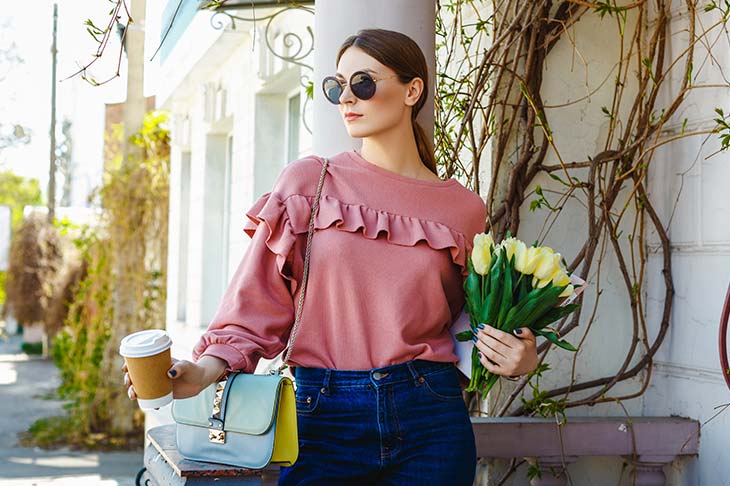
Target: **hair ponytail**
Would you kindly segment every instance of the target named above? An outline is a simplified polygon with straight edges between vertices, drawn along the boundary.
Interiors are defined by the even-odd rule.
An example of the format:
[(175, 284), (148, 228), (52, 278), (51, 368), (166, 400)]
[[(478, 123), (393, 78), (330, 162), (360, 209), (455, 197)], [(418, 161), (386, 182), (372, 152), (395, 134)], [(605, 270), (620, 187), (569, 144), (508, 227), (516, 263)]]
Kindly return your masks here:
[(420, 158), (423, 162), (434, 174), (438, 175), (435, 158), (433, 145), (432, 144), (425, 132), (414, 116), (412, 116), (412, 122), (413, 130)]

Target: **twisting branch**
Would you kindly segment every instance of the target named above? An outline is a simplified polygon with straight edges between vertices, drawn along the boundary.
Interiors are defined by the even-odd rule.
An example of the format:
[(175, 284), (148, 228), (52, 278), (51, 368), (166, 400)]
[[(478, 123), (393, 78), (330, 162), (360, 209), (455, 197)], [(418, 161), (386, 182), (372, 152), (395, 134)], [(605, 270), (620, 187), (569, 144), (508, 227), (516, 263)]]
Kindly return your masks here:
[[(520, 2), (516, 0), (490, 1), (442, 0), (438, 5), (437, 40), (436, 152), (438, 161), (448, 175), (462, 175), (475, 191), (485, 193), (489, 216), (485, 228), (499, 240), (509, 231), (519, 235), (520, 217), (526, 210), (547, 212), (539, 240), (545, 239), (569, 201), (585, 209), (585, 240), (567, 266), (591, 282), (592, 306), (561, 321), (557, 331), (564, 336), (582, 324), (581, 345), (586, 342), (604, 293), (602, 269), (608, 260), (616, 262), (630, 316), (630, 336), (621, 364), (598, 379), (576, 381), (577, 355), (573, 357), (570, 378), (566, 385), (533, 393), (532, 399), (523, 398), (534, 378), (550, 367), (545, 361), (551, 343), (545, 342), (538, 347), (540, 362), (537, 371), (517, 383), (492, 412), (498, 415), (542, 414), (579, 406), (619, 401), (642, 395), (649, 384), (653, 359), (668, 332), (674, 292), (669, 234), (647, 193), (646, 181), (657, 148), (692, 136), (718, 135), (722, 150), (730, 148), (730, 116), (717, 107), (713, 127), (685, 132), (686, 120), (677, 124), (675, 118), (691, 90), (707, 87), (725, 88), (730, 84), (700, 85), (693, 83), (700, 71), (695, 60), (698, 47), (704, 48), (706, 58), (714, 59), (712, 51), (720, 36), (729, 37), (725, 27), (730, 18), (730, 9), (712, 1), (704, 11), (717, 10), (722, 18), (703, 28), (694, 0), (686, 0), (681, 14), (686, 25), (687, 40), (675, 57), (668, 58), (671, 1), (655, 0), (650, 7), (642, 0), (618, 7), (614, 2), (594, 2), (578, 0)], [(614, 21), (618, 56), (610, 73), (596, 87), (586, 86), (587, 95), (565, 103), (544, 104), (543, 76), (547, 60), (555, 47), (566, 42), (580, 55), (572, 26), (591, 15)], [(611, 102), (599, 109), (607, 119), (607, 131), (601, 135), (600, 150), (576, 160), (565, 160), (559, 149), (560, 133), (553, 132), (547, 110), (588, 102), (590, 95), (608, 89), (607, 80), (613, 79)], [(646, 329), (644, 291), (646, 273), (648, 232), (657, 235), (663, 281), (663, 306), (657, 334), (652, 340)], [(637, 389), (621, 396), (612, 396), (618, 383), (640, 376)], [(669, 77), (679, 81), (677, 88), (668, 86)], [(480, 191), (480, 177), (490, 185)], [(580, 398), (572, 398), (580, 391), (591, 391)], [(536, 183), (551, 180), (549, 189)], [(548, 157), (556, 159), (557, 163), (545, 163)], [(523, 405), (514, 406), (519, 397)]]

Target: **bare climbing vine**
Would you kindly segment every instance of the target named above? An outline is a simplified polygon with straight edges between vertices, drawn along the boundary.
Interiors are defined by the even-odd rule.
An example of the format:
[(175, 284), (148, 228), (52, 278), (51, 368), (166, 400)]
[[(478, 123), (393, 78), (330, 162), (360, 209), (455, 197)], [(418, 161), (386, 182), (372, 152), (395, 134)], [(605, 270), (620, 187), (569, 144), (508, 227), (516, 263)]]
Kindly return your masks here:
[[(639, 0), (619, 5), (615, 0), (596, 2), (577, 0), (496, 1), (464, 0), (437, 0), (437, 61), (435, 146), (438, 164), (446, 176), (460, 176), (475, 191), (486, 196), (488, 220), (484, 227), (500, 240), (508, 231), (519, 236), (521, 217), (534, 212), (546, 215), (537, 239), (542, 245), (567, 206), (580, 206), (585, 229), (578, 250), (567, 263), (570, 270), (588, 279), (595, 301), (558, 323), (559, 334), (580, 333), (572, 341), (581, 347), (596, 320), (605, 285), (608, 261), (617, 266), (626, 305), (630, 312), (631, 337), (619, 367), (603, 370), (603, 377), (581, 380), (576, 378), (579, 353), (573, 354), (570, 375), (563, 386), (543, 390), (538, 380), (551, 366), (545, 361), (552, 344), (546, 341), (538, 346), (539, 367), (516, 384), (490, 398), (490, 416), (530, 416), (555, 417), (559, 431), (567, 408), (616, 402), (625, 411), (622, 401), (642, 396), (650, 382), (653, 359), (668, 333), (673, 300), (672, 249), (668, 231), (647, 191), (647, 176), (658, 148), (688, 137), (719, 138), (720, 152), (730, 147), (730, 116), (720, 107), (695, 119), (712, 119), (711, 128), (690, 127), (687, 118), (677, 122), (691, 92), (730, 88), (730, 82), (712, 53), (730, 46), (727, 29), (730, 7), (728, 1), (686, 1)], [(546, 66), (557, 46), (572, 52), (573, 64), (588, 65), (576, 35), (576, 23), (591, 16), (601, 18), (601, 28), (613, 31), (618, 52), (608, 76), (597, 85), (584, 80), (584, 94), (564, 103), (551, 105), (544, 101)], [(607, 128), (596, 135), (596, 151), (573, 161), (563, 156), (560, 149), (561, 133), (551, 130), (551, 111), (577, 104), (586, 111), (599, 109)], [(649, 336), (646, 320), (647, 261), (653, 253), (661, 264), (659, 328)], [(593, 94), (610, 89), (610, 103), (599, 108), (589, 104)], [(697, 80), (707, 71), (719, 72), (721, 81), (713, 85)], [(481, 397), (469, 394), (470, 410), (481, 414)], [(499, 484), (503, 484), (524, 460), (514, 459)], [(668, 50), (668, 41), (679, 34), (683, 43), (677, 53), (677, 40)], [(617, 384), (638, 377), (628, 386), (617, 392)], [(559, 75), (574, 77), (581, 71), (572, 69)], [(534, 464), (527, 471), (531, 478), (540, 471)]]
[[(435, 145), (439, 164), (446, 175), (461, 175), (475, 191), (485, 194), (489, 217), (485, 227), (501, 239), (507, 231), (519, 235), (521, 217), (528, 211), (546, 213), (539, 240), (543, 242), (569, 202), (583, 206), (585, 232), (580, 249), (567, 264), (570, 270), (587, 277), (596, 295), (594, 304), (560, 322), (559, 333), (581, 332), (579, 344), (584, 343), (595, 320), (605, 281), (601, 270), (609, 260), (617, 262), (631, 316), (632, 338), (619, 368), (605, 371), (605, 376), (583, 381), (577, 380), (575, 355), (568, 384), (546, 391), (532, 388), (532, 398), (516, 402), (536, 376), (550, 368), (545, 361), (550, 342), (539, 345), (540, 364), (537, 371), (520, 381), (494, 410), (493, 415), (554, 415), (568, 408), (630, 399), (644, 394), (651, 376), (652, 360), (668, 332), (674, 292), (670, 237), (647, 193), (646, 179), (658, 148), (688, 137), (719, 137), (722, 151), (730, 145), (730, 120), (720, 107), (705, 117), (715, 117), (712, 129), (689, 128), (687, 118), (677, 125), (676, 118), (692, 90), (730, 87), (730, 83), (713, 57), (713, 49), (728, 48), (727, 22), (730, 15), (728, 2), (709, 2), (701, 7), (696, 1), (677, 2), (640, 0), (620, 6), (616, 2), (560, 1), (503, 1), (451, 0), (437, 2), (437, 77)], [(613, 28), (619, 53), (609, 76), (596, 87), (585, 83), (586, 95), (560, 105), (547, 105), (543, 99), (546, 64), (557, 45), (569, 44), (576, 61), (586, 63), (572, 27), (587, 16), (600, 16), (602, 28)], [(560, 134), (552, 131), (549, 110), (582, 103), (600, 89), (612, 89), (611, 103), (598, 109), (608, 122), (596, 153), (586, 153), (582, 160), (565, 160), (559, 148)], [(649, 251), (659, 254), (663, 283), (661, 318), (657, 334), (650, 338), (645, 320), (645, 284)], [(681, 15), (683, 46), (674, 58), (669, 56), (670, 20)], [(720, 70), (723, 81), (717, 85), (696, 82), (702, 70)], [(640, 376), (641, 386), (627, 393), (615, 392), (616, 384)], [(653, 235), (658, 244), (650, 245), (646, 235)], [(576, 76), (572, 70), (563, 76)]]

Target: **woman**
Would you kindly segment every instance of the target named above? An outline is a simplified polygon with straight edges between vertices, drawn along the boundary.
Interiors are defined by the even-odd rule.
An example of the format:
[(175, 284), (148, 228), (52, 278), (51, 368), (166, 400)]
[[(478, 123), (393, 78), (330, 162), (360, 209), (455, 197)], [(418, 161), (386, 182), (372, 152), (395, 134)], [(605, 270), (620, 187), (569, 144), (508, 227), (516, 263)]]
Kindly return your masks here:
[[(337, 56), (337, 74), (323, 79), (323, 90), (328, 100), (337, 105), (350, 136), (363, 139), (362, 148), (331, 156), (321, 195), (310, 256), (310, 275), (300, 325), (289, 363), (295, 375), (300, 448), (296, 464), (281, 468), (279, 484), (421, 484), (426, 480), (436, 484), (472, 485), (476, 467), (475, 439), (462, 392), (449, 326), (464, 306), (463, 281), (474, 234), (483, 231), (487, 210), (481, 198), (454, 179), (442, 180), (437, 174), (433, 150), (415, 117), (426, 101), (428, 72), (424, 55), (413, 39), (394, 31), (368, 28), (345, 40)], [(193, 361), (175, 360), (171, 370), (175, 399), (193, 396), (234, 369), (253, 373), (260, 357), (273, 358), (285, 348), (294, 320), (310, 214), (323, 161), (313, 156), (291, 162), (281, 172), (271, 192), (260, 197), (249, 211), (244, 231), (253, 238), (211, 323), (194, 348)], [(514, 335), (486, 326), (474, 337), (484, 365), (490, 372), (510, 376), (531, 372), (538, 363), (534, 336), (526, 327)], [(130, 383), (129, 397), (136, 398)]]

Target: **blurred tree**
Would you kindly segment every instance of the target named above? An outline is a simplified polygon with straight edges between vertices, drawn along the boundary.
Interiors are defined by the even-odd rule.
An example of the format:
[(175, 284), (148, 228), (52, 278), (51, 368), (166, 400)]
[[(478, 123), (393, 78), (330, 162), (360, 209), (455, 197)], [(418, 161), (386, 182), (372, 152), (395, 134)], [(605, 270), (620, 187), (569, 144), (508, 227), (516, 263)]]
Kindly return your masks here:
[(26, 178), (9, 171), (0, 172), (0, 205), (5, 205), (11, 208), (11, 218), (13, 231), (15, 231), (23, 218), (23, 209), (26, 205), (39, 206), (44, 204), (38, 179)]

